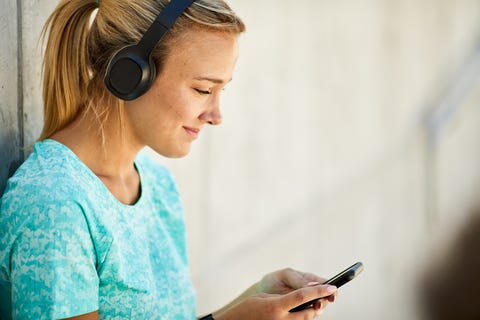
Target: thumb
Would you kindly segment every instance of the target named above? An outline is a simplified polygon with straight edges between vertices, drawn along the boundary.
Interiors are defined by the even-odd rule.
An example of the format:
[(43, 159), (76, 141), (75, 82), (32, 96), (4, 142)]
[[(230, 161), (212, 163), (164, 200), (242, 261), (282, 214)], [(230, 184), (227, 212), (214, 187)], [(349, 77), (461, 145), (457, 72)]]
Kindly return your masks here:
[(328, 285), (317, 285), (315, 286), (305, 287), (291, 292), (281, 297), (283, 304), (290, 310), (304, 304), (309, 305), (315, 300), (321, 298), (327, 297), (335, 293), (338, 289), (334, 286)]

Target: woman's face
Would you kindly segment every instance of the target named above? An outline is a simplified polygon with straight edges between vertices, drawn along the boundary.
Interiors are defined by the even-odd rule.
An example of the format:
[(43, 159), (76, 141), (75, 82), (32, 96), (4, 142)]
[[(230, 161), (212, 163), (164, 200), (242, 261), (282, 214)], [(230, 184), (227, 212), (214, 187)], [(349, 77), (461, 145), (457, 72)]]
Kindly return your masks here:
[(127, 125), (131, 130), (133, 142), (142, 146), (147, 145), (162, 155), (168, 157), (182, 157), (188, 154), (192, 142), (197, 139), (203, 127), (207, 124), (216, 125), (220, 124), (222, 119), (219, 102), (223, 87), (231, 80), (238, 53), (237, 36), (233, 34), (219, 33), (202, 30), (192, 30), (175, 42), (164, 64), (163, 69), (147, 93), (135, 100), (125, 103), (127, 118)]

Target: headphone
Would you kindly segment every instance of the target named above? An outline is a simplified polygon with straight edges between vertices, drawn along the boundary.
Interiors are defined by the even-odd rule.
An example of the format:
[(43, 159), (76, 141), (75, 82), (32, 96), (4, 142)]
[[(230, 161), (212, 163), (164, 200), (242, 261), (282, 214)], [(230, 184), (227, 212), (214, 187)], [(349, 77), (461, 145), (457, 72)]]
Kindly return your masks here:
[(109, 61), (104, 79), (105, 85), (112, 94), (120, 99), (128, 101), (136, 99), (148, 91), (156, 77), (156, 67), (151, 55), (155, 47), (165, 34), (173, 25), (177, 19), (195, 0), (170, 0), (169, 4), (160, 13), (138, 43), (134, 45), (127, 46), (119, 50)]

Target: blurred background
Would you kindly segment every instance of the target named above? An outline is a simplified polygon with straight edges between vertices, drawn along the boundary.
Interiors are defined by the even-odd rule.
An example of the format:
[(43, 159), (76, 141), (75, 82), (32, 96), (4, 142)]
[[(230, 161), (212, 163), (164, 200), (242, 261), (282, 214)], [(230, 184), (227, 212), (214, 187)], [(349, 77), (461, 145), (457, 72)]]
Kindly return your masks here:
[[(165, 159), (154, 155), (174, 172), (185, 204), (192, 277), (197, 290), (199, 313), (206, 313), (222, 306), (268, 272), (287, 267), (313, 272), (328, 278), (357, 261), (363, 261), (365, 269), (358, 279), (342, 288), (337, 301), (327, 309), (322, 319), (414, 320), (422, 318), (417, 301), (419, 280), (467, 222), (470, 210), (480, 198), (480, 0), (281, 0), (229, 0), (230, 4), (244, 20), (249, 30), (240, 39), (240, 55), (234, 79), (224, 93), (222, 105), (224, 118), (222, 126), (208, 129), (185, 159)], [(0, 27), (4, 32), (0, 46), (0, 192), (6, 179), (28, 154), (28, 146), (38, 137), (42, 124), (42, 107), (40, 82), (41, 50), (38, 40), (41, 27), (57, 2), (53, 0), (2, 0)]]

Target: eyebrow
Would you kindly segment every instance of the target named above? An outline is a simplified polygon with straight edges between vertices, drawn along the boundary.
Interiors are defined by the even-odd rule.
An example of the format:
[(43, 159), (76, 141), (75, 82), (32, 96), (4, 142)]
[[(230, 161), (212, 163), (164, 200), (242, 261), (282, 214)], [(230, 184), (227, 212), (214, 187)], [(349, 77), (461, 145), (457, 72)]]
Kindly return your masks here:
[(212, 78), (208, 77), (196, 77), (193, 79), (201, 81), (208, 81), (217, 84), (222, 84), (227, 82), (227, 83), (231, 81), (232, 79), (227, 80), (229, 81), (225, 81), (221, 79)]

